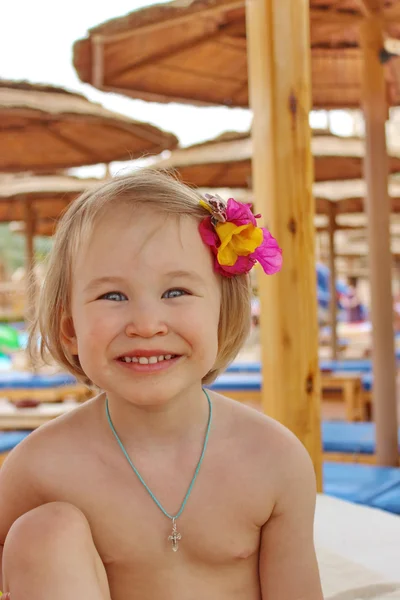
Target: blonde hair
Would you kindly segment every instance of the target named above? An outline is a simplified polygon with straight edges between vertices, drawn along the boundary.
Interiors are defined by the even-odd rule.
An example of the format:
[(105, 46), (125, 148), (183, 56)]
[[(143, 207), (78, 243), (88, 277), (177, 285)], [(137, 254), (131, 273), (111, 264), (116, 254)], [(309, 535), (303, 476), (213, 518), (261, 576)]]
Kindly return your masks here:
[[(200, 222), (206, 215), (205, 209), (199, 205), (200, 195), (168, 174), (149, 169), (143, 169), (126, 176), (118, 177), (84, 193), (71, 203), (60, 220), (55, 234), (53, 247), (48, 259), (46, 276), (41, 290), (37, 313), (31, 328), (29, 348), (33, 359), (38, 358), (38, 345), (37, 340), (40, 335), (39, 356), (45, 362), (49, 354), (57, 362), (80, 380), (90, 384), (80, 364), (78, 356), (72, 356), (63, 345), (61, 337), (61, 320), (63, 314), (71, 315), (72, 266), (83, 240), (89, 239), (94, 226), (110, 208), (115, 209), (119, 206), (145, 205), (178, 217), (188, 216), (196, 219)], [(218, 352), (214, 366), (203, 378), (203, 384), (212, 382), (236, 356), (248, 335), (250, 327), (250, 287), (248, 274), (229, 277), (220, 276), (221, 284), (221, 305), (218, 332)]]

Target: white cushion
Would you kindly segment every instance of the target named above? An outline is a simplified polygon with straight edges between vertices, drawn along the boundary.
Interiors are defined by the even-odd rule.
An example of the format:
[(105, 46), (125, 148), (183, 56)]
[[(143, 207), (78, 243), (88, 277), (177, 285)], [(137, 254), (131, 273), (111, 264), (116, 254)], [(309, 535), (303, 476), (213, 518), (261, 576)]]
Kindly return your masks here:
[(321, 548), (350, 561), (353, 565), (352, 572), (355, 577), (355, 565), (363, 568), (370, 573), (374, 573), (377, 579), (363, 580), (351, 587), (372, 583), (400, 581), (400, 517), (383, 511), (347, 502), (324, 495), (318, 495), (317, 502), (315, 524), (315, 541), (317, 549)]

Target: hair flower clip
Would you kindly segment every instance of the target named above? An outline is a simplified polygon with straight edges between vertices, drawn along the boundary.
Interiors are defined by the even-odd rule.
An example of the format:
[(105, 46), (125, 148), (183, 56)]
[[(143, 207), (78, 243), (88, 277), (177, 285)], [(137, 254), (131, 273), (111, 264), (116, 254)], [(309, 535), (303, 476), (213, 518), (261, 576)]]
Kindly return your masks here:
[(282, 251), (275, 239), (266, 228), (257, 227), (257, 220), (261, 215), (253, 215), (249, 204), (238, 203), (233, 198), (229, 198), (226, 204), (218, 195), (205, 194), (205, 200), (200, 200), (200, 205), (209, 212), (210, 216), (202, 220), (199, 227), (200, 234), (204, 243), (210, 247), (214, 255), (214, 267), (216, 271), (225, 276), (232, 276), (249, 272), (258, 261), (266, 274), (273, 274), (278, 272), (282, 265)]

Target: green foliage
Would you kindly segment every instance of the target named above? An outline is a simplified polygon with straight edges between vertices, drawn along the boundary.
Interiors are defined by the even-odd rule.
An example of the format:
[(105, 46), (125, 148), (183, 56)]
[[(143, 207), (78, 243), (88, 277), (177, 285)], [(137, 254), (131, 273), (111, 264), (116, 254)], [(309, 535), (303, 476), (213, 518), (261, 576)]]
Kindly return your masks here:
[[(26, 245), (24, 235), (20, 233), (14, 233), (10, 231), (8, 224), (0, 224), (0, 261), (4, 266), (6, 271), (9, 275), (18, 268), (25, 266)], [(47, 255), (52, 245), (52, 238), (40, 236), (35, 236), (34, 244), (35, 246), (35, 258), (37, 262), (42, 262)]]

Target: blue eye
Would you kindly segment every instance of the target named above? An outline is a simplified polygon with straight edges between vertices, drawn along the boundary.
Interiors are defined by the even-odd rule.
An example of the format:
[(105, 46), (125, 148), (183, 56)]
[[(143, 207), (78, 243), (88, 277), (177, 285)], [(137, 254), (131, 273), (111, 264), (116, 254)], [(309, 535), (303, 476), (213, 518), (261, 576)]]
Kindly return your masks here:
[(174, 288), (169, 290), (168, 290), (163, 294), (162, 298), (170, 299), (172, 298), (176, 298), (180, 297), (184, 295), (188, 295), (188, 292), (182, 289), (178, 288)]
[(119, 302), (127, 299), (126, 295), (120, 292), (109, 292), (99, 297), (99, 299), (111, 300), (114, 301)]

